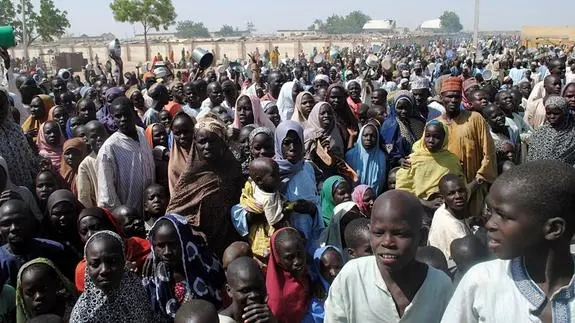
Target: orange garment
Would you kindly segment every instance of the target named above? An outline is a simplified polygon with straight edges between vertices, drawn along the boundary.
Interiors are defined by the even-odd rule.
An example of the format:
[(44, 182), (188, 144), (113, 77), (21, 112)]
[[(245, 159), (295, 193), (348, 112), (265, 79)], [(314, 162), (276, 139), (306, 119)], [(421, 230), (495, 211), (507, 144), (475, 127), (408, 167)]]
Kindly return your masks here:
[(76, 184), (77, 169), (75, 170), (67, 163), (64, 156), (67, 150), (71, 149), (75, 149), (81, 152), (82, 160), (86, 157), (88, 153), (88, 149), (86, 144), (83, 139), (79, 138), (73, 138), (66, 141), (63, 146), (62, 153), (60, 170), (60, 174), (64, 179), (70, 188), (72, 192), (77, 198), (78, 192)]
[(170, 101), (165, 107), (164, 105), (164, 110), (168, 111), (172, 118), (180, 111), (181, 111), (181, 104), (175, 101)]
[[(44, 115), (41, 119), (36, 119), (31, 115), (26, 119), (22, 125), (23, 132), (26, 133), (32, 130), (39, 130), (41, 124), (48, 120), (49, 115), (49, 111), (54, 107), (54, 100), (48, 95), (43, 94), (36, 96), (41, 99), (43, 103)], [(35, 143), (37, 137), (33, 137)]]

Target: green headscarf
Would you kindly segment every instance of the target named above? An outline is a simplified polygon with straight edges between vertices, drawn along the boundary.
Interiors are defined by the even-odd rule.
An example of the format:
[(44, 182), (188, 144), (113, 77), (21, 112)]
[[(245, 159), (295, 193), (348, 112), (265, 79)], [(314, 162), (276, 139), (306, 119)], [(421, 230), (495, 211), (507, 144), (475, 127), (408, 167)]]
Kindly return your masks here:
[(340, 183), (346, 181), (343, 177), (336, 175), (328, 178), (324, 181), (320, 195), (321, 199), (322, 214), (325, 225), (329, 225), (331, 217), (333, 216), (333, 211), (336, 205), (333, 196), (333, 191)]
[(17, 278), (16, 299), (17, 323), (24, 323), (31, 318), (31, 314), (26, 307), (23, 299), (22, 280), (22, 273), (29, 267), (36, 264), (43, 264), (49, 267), (54, 271), (61, 282), (63, 289), (57, 292), (57, 293), (67, 300), (69, 306), (73, 306), (77, 297), (77, 292), (75, 287), (60, 271), (54, 264), (53, 262), (45, 258), (36, 258), (22, 265), (18, 273)]

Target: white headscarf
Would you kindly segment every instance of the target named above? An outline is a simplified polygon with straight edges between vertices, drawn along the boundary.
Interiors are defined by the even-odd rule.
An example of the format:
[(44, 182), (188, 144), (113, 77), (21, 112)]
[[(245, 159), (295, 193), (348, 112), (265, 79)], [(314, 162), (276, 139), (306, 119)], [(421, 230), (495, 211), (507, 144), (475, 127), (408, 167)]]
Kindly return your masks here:
[(294, 81), (289, 81), (284, 84), (281, 89), (279, 95), (277, 103), (278, 108), (282, 121), (290, 120), (294, 110), (294, 102), (292, 97), (292, 93), (293, 87), (295, 83)]

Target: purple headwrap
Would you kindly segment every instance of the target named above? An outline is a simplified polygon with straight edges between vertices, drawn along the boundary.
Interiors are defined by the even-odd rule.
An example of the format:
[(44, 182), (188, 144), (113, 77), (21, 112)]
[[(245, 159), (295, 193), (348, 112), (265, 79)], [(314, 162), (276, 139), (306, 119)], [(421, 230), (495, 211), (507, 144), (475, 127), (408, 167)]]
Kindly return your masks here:
[(303, 159), (294, 164), (289, 161), (283, 157), (282, 149), (282, 145), (283, 141), (286, 137), (289, 131), (295, 131), (299, 137), (301, 142), (302, 148), (303, 150), (303, 127), (297, 121), (287, 120), (280, 123), (276, 129), (275, 136), (275, 155), (274, 159), (280, 168), (280, 174), (282, 178), (289, 177), (300, 171), (303, 167), (304, 163)]
[(114, 122), (110, 110), (110, 102), (115, 98), (125, 95), (122, 89), (118, 87), (112, 87), (106, 91), (104, 96), (107, 102), (98, 110), (96, 115), (98, 120), (105, 126), (110, 133), (117, 131), (117, 127)]

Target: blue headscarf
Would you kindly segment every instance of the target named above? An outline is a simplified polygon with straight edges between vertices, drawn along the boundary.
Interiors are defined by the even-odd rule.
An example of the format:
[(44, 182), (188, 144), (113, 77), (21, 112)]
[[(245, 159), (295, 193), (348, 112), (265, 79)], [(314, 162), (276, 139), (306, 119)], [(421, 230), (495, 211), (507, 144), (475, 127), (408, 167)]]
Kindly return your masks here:
[[(170, 222), (175, 228), (179, 239), (182, 256), (183, 267), (185, 274), (186, 294), (185, 299), (201, 299), (209, 301), (217, 308), (222, 305), (220, 291), (225, 278), (222, 266), (217, 257), (210, 251), (193, 234), (184, 217), (174, 214), (167, 214), (156, 221), (150, 231), (148, 238), (153, 247), (154, 234), (158, 227), (160, 222)], [(152, 254), (155, 271), (155, 275), (151, 277), (142, 279), (152, 301), (152, 305), (155, 312), (161, 312), (164, 316), (174, 318), (180, 305), (176, 299), (174, 292), (173, 270), (166, 263), (161, 261), (154, 252), (154, 248), (152, 247)]]
[(71, 119), (73, 118), (69, 118), (66, 123), (66, 137), (69, 139), (74, 138), (73, 132), (71, 126)]
[(326, 245), (317, 249), (314, 254), (314, 268), (319, 274), (315, 276), (317, 276), (321, 285), (325, 295), (324, 299), (320, 299), (316, 297), (312, 297), (312, 301), (308, 312), (305, 317), (303, 322), (323, 322), (325, 314), (324, 304), (330, 285), (326, 278), (323, 277), (320, 272), (321, 260), (322, 255), (329, 249), (335, 250), (340, 256), (342, 260), (342, 265), (344, 260), (342, 253), (337, 247), (330, 245)]
[[(360, 184), (371, 186), (378, 195), (383, 190), (386, 174), (387, 161), (385, 153), (381, 149), (379, 143), (379, 137), (377, 129), (374, 125), (366, 124), (361, 129), (357, 141), (353, 148), (346, 153), (346, 161), (357, 173), (360, 180)], [(362, 137), (363, 133), (368, 126), (375, 128), (377, 141), (375, 147), (368, 151), (364, 147), (362, 143)]]

